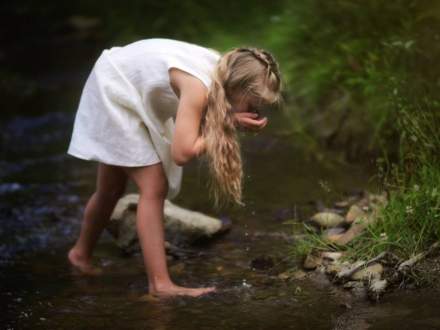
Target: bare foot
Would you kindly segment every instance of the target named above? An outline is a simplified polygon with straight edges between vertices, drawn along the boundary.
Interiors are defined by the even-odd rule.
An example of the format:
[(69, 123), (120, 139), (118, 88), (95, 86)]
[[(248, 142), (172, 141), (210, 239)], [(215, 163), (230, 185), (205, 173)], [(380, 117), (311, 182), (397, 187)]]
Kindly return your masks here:
[(160, 297), (168, 297), (180, 295), (192, 296), (195, 297), (212, 292), (216, 292), (216, 287), (194, 288), (189, 288), (178, 286), (173, 284), (173, 285), (156, 288), (149, 290), (149, 295)]
[(94, 276), (102, 274), (102, 269), (98, 267), (92, 265), (92, 263), (79, 254), (73, 247), (69, 252), (68, 255), (68, 259), (72, 266), (77, 270), (81, 272), (81, 274)]

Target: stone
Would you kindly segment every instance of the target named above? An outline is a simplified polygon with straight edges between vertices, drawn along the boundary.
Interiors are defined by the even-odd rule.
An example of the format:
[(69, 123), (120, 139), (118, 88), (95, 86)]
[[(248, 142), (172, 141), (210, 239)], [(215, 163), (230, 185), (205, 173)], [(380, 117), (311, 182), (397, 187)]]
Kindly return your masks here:
[(346, 222), (351, 224), (352, 223), (357, 219), (366, 217), (366, 213), (357, 205), (352, 205), (347, 213), (345, 217), (345, 220)]
[(342, 271), (343, 266), (339, 264), (329, 264), (326, 268), (325, 270), (326, 274), (331, 275), (333, 276)]
[(278, 278), (282, 280), (288, 280), (291, 276), (290, 272), (284, 272), (279, 274), (278, 273)]
[(377, 279), (373, 279), (370, 284), (369, 289), (372, 292), (378, 294), (378, 293), (382, 293), (386, 288), (388, 284), (388, 282), (386, 279), (382, 280)]
[(335, 228), (330, 228), (325, 230), (322, 234), (322, 238), (330, 242), (335, 242), (341, 238), (345, 232), (346, 231), (345, 228), (341, 227), (333, 227)]
[(315, 269), (322, 264), (322, 259), (320, 256), (312, 255), (314, 254), (309, 254), (305, 259), (303, 264), (303, 268), (306, 270), (313, 270)]
[(373, 279), (370, 284), (368, 288), (368, 297), (374, 301), (378, 301), (379, 299), (384, 293), (388, 285), (388, 281), (386, 279), (382, 280), (378, 279)]
[(372, 215), (369, 215), (364, 218), (358, 219), (357, 219), (346, 232), (333, 242), (339, 245), (345, 245), (352, 241), (352, 240), (360, 235), (366, 227), (374, 222), (376, 218)]
[[(165, 199), (164, 208), (164, 225), (167, 239), (174, 242), (179, 241), (183, 241), (186, 243), (190, 243), (202, 238), (210, 238), (221, 233), (225, 232), (231, 228), (231, 221), (216, 218), (180, 207)], [(116, 241), (116, 244), (126, 252), (131, 252), (138, 249), (138, 242), (136, 228), (136, 213), (139, 196), (138, 194), (128, 194), (119, 200), (111, 216), (107, 229)]]
[(311, 217), (311, 221), (317, 225), (318, 225), (325, 228), (336, 227), (341, 224), (345, 221), (343, 217), (340, 215), (336, 213), (332, 212), (320, 212), (315, 214), (315, 215)]
[(338, 208), (347, 208), (351, 205), (355, 203), (355, 202), (359, 200), (359, 197), (357, 196), (349, 196), (349, 197), (345, 199), (334, 203), (334, 206)]
[(365, 268), (363, 268), (354, 273), (351, 277), (351, 279), (358, 281), (368, 280), (375, 279), (380, 279), (381, 276), (383, 272), (383, 267), (380, 263), (376, 263), (369, 266)]
[(306, 277), (307, 275), (304, 271), (300, 270), (297, 271), (292, 274), (292, 278), (298, 280), (300, 280)]
[(334, 252), (326, 251), (328, 252), (323, 252), (322, 251), (321, 256), (324, 260), (329, 261), (333, 263), (338, 261), (343, 255), (343, 253), (341, 252)]

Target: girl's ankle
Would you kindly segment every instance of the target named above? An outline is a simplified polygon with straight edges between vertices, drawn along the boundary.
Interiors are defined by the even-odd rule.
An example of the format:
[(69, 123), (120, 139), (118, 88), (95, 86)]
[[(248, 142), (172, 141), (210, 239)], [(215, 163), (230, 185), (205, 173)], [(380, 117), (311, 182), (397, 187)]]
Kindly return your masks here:
[(78, 260), (85, 262), (87, 262), (91, 260), (91, 256), (89, 256), (78, 248), (78, 247), (75, 246), (71, 248), (68, 255)]
[(151, 292), (155, 292), (166, 291), (166, 290), (176, 286), (171, 280), (159, 280), (153, 281), (149, 280), (149, 285), (148, 283), (149, 291)]

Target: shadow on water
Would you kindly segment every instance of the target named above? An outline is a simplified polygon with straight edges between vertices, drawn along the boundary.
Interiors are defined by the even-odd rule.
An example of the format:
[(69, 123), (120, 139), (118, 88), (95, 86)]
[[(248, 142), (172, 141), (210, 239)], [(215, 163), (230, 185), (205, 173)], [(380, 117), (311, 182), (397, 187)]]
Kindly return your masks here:
[[(122, 329), (142, 328), (153, 329), (267, 329), (276, 327), (290, 329), (388, 329), (396, 327), (410, 329), (415, 327), (436, 328), (439, 324), (434, 307), (439, 299), (430, 293), (391, 294), (381, 305), (360, 304), (351, 310), (344, 308), (340, 295), (324, 281), (295, 280), (287, 282), (278, 279), (277, 274), (293, 263), (287, 253), (290, 245), (295, 244), (290, 227), (283, 224), (284, 219), (306, 218), (320, 201), (327, 204), (339, 198), (344, 192), (373, 187), (369, 180), (371, 173), (366, 166), (343, 164), (332, 153), (320, 161), (292, 139), (278, 133), (285, 125), (285, 118), (275, 113), (267, 130), (256, 136), (244, 136), (243, 143), (246, 177), (245, 196), (246, 208), (223, 211), (216, 215), (229, 217), (235, 224), (230, 232), (212, 242), (190, 247), (194, 256), (168, 262), (172, 276), (179, 284), (199, 286), (217, 285), (220, 293), (194, 299), (181, 297), (162, 301), (149, 300), (141, 302), (137, 299), (147, 291), (146, 279), (140, 255), (123, 256), (106, 233), (101, 238), (96, 253), (96, 262), (106, 270), (101, 277), (89, 278), (76, 275), (66, 263), (65, 255), (78, 233), (83, 206), (94, 187), (96, 165), (71, 158), (65, 154), (73, 122), (73, 106), (67, 111), (48, 107), (44, 114), (29, 116), (12, 116), (1, 124), (0, 197), (0, 272), (2, 309), (1, 322), (6, 329), (99, 329), (103, 328)], [(206, 192), (206, 172), (194, 161), (185, 170), (183, 186), (177, 202), (189, 208), (215, 214)], [(253, 268), (252, 260), (267, 258), (273, 261), (273, 266)], [(81, 86), (75, 85), (71, 89), (78, 91)], [(72, 101), (66, 95), (66, 104)]]

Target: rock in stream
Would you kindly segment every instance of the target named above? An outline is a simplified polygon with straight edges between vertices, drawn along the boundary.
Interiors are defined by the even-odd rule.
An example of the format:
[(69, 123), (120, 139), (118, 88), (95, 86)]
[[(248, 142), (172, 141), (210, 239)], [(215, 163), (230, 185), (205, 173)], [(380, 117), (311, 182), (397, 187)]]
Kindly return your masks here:
[[(204, 214), (186, 209), (174, 204), (168, 200), (165, 200), (164, 211), (164, 224), (167, 241), (175, 243), (191, 243), (199, 239), (206, 238), (210, 238), (221, 233), (223, 233), (230, 229), (231, 225), (230, 221), (218, 219)], [(114, 238), (118, 246), (126, 252), (131, 252), (138, 249), (138, 241), (136, 229), (136, 216), (137, 206), (139, 198), (139, 194), (128, 194), (119, 200), (112, 215), (107, 229)]]

